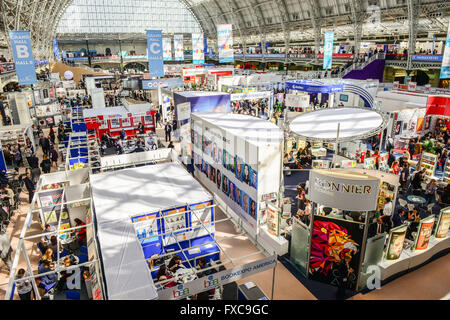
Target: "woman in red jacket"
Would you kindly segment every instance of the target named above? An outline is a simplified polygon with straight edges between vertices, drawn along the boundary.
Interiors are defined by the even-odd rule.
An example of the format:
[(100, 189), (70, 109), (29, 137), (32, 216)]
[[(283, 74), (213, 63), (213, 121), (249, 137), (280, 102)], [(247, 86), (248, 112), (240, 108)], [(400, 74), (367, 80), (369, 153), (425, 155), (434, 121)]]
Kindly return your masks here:
[[(80, 246), (86, 244), (86, 227), (78, 229), (77, 228), (76, 235), (77, 239), (80, 245)], [(86, 225), (84, 222), (77, 218), (75, 220), (76, 227), (78, 227)]]

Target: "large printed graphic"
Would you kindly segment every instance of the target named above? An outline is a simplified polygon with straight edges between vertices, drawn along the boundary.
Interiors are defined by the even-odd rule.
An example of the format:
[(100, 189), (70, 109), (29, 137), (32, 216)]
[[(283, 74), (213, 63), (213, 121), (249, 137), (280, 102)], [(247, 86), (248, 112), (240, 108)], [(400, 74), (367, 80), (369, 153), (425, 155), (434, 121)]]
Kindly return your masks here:
[[(318, 281), (333, 285), (338, 286), (344, 276), (347, 278), (347, 289), (356, 290), (357, 279), (363, 235), (363, 229), (360, 228), (360, 224), (315, 215), (312, 236), (312, 240), (310, 256), (309, 278)], [(346, 275), (341, 274), (341, 270), (349, 270)], [(345, 268), (340, 268), (340, 264), (345, 265)]]

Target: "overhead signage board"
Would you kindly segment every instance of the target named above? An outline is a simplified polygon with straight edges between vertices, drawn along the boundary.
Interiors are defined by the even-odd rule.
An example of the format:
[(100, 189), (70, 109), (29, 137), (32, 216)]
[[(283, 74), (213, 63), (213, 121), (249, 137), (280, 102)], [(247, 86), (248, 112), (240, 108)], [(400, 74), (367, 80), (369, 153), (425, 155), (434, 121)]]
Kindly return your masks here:
[(163, 53), (162, 34), (162, 30), (147, 30), (148, 57), (149, 67), (149, 73), (151, 77), (164, 77), (164, 66)]
[(33, 56), (30, 35), (30, 31), (9, 31), (11, 47), (13, 54), (16, 71), (17, 76), (19, 85), (28, 85), (37, 84), (37, 80), (35, 66), (35, 61)]
[(178, 300), (206, 291), (249, 277), (255, 274), (260, 273), (275, 268), (277, 261), (277, 256), (270, 256), (270, 257), (247, 264), (239, 266), (216, 273), (206, 277), (173, 287), (161, 290), (158, 294), (160, 300)]
[(323, 69), (328, 70), (326, 69), (331, 69), (332, 65), (333, 53), (333, 49), (334, 33), (332, 32), (325, 32), (324, 54), (323, 67)]
[(183, 39), (183, 35), (174, 35), (174, 45), (175, 57), (175, 61), (184, 61), (184, 54)]
[(372, 211), (377, 209), (377, 201), (380, 182), (377, 178), (365, 175), (337, 173), (333, 171), (325, 170), (312, 170), (310, 173), (310, 183), (309, 200), (321, 205), (328, 207), (352, 211)]
[(166, 61), (172, 61), (172, 42), (171, 38), (163, 38), (163, 60)]
[(230, 63), (234, 62), (234, 58), (233, 39), (232, 25), (217, 25), (218, 39), (219, 59), (219, 63)]
[(193, 59), (193, 63), (196, 64), (205, 64), (204, 47), (203, 38), (203, 34), (193, 33), (192, 36), (192, 43)]

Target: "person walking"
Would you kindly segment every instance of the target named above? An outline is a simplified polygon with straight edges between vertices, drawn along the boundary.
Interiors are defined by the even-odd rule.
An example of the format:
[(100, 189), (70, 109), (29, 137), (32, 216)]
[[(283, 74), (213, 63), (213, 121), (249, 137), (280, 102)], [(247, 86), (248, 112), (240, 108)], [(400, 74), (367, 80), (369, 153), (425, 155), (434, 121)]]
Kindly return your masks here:
[(44, 155), (48, 156), (48, 155), (50, 151), (50, 142), (49, 138), (44, 136), (41, 141), (41, 144)]
[(35, 185), (32, 179), (31, 178), (31, 174), (29, 170), (26, 174), (26, 179), (25, 177), (24, 182), (29, 194), (29, 203), (31, 204), (34, 195), (35, 189)]
[(51, 163), (47, 155), (45, 155), (44, 154), (43, 159), (40, 165), (40, 166), (43, 172), (46, 174), (50, 173), (51, 169)]
[(408, 165), (409, 167), (408, 163), (404, 163), (403, 165), (403, 169), (401, 170), (400, 177), (400, 183), (401, 185), (402, 193), (406, 193), (407, 191), (407, 182), (409, 178), (410, 173), (408, 172), (410, 171)]
[(162, 126), (160, 121), (161, 119), (161, 115), (159, 111), (157, 111), (155, 115), (156, 125), (155, 127), (159, 125)]
[(32, 300), (31, 294), (33, 290), (30, 280), (20, 280), (22, 279), (30, 276), (30, 274), (23, 269), (19, 269), (19, 270), (16, 276), (16, 280), (17, 291), (21, 300)]
[(3, 261), (8, 269), (8, 271), (10, 271), (12, 266), (12, 260), (11, 256), (12, 250), (9, 237), (6, 233), (6, 232), (1, 231), (0, 238), (0, 257)]
[(172, 127), (168, 121), (165, 126), (165, 136), (166, 142), (172, 141), (171, 140), (171, 135)]
[(53, 166), (54, 163), (55, 167), (59, 166), (58, 165), (58, 153), (52, 145), (50, 152), (50, 158), (52, 166)]

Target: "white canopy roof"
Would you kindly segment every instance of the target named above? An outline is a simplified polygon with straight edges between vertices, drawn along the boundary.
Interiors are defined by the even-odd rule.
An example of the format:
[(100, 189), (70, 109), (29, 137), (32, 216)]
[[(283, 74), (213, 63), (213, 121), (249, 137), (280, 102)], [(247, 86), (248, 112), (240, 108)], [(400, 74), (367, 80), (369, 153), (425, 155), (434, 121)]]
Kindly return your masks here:
[(381, 114), (370, 109), (352, 108), (335, 108), (316, 111), (299, 115), (290, 122), (290, 130), (294, 133), (307, 139), (316, 140), (336, 140), (337, 134), (338, 124), (340, 124), (340, 130), (339, 139), (360, 138), (367, 135), (368, 137), (375, 134), (382, 128), (384, 121)]
[(98, 229), (98, 235), (108, 296), (112, 300), (142, 300), (157, 299), (157, 294), (149, 268), (146, 262), (142, 248), (138, 241), (131, 217), (136, 215), (149, 213), (168, 208), (207, 201), (213, 198), (183, 167), (175, 163), (165, 163), (157, 165), (141, 167), (99, 174), (91, 176), (91, 184)]
[(283, 133), (279, 127), (270, 122), (253, 116), (227, 113), (193, 113), (194, 116), (204, 120), (234, 135), (244, 139), (255, 146), (278, 145), (283, 139)]

